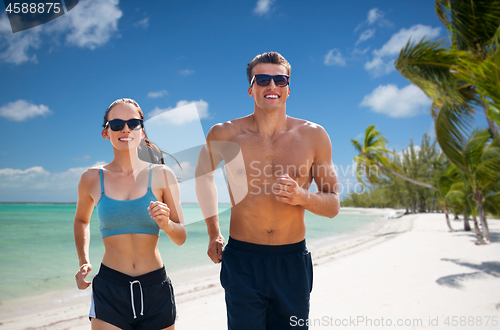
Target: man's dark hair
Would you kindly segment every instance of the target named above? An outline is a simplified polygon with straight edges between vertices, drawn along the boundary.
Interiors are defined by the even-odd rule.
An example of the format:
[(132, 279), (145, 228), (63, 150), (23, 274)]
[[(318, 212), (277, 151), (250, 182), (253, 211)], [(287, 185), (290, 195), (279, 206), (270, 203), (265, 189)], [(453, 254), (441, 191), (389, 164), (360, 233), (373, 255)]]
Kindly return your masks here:
[(285, 58), (280, 54), (276, 52), (268, 52), (256, 56), (253, 60), (248, 63), (247, 70), (247, 74), (248, 82), (250, 83), (253, 76), (252, 69), (258, 64), (263, 63), (267, 63), (283, 65), (287, 71), (287, 75), (290, 76), (291, 72), (291, 66)]

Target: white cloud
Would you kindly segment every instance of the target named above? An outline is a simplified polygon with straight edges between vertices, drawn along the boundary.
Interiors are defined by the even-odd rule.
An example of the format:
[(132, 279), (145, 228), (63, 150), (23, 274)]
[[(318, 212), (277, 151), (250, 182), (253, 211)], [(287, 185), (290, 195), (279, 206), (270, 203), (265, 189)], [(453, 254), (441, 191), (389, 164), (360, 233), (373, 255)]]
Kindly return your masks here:
[(374, 8), (368, 11), (367, 20), (368, 24), (372, 24), (376, 22), (378, 20), (382, 18), (383, 18), (383, 12), (381, 12), (378, 8)]
[[(155, 109), (148, 113), (148, 117), (153, 117), (158, 115), (163, 114), (162, 118), (175, 125), (181, 125), (200, 119), (208, 118), (208, 103), (201, 99), (198, 101), (190, 101), (184, 100), (178, 101), (175, 108), (170, 107), (165, 109), (161, 109), (157, 107)], [(197, 112), (189, 111), (170, 111), (185, 106), (191, 103), (195, 103)]]
[(111, 37), (117, 30), (117, 24), (122, 15), (122, 11), (118, 7), (118, 0), (89, 0), (85, 1), (81, 0), (75, 8), (68, 13), (55, 20), (53, 25), (48, 25), (47, 30), (51, 32), (66, 33), (69, 29), (69, 33), (66, 36), (67, 43), (76, 45), (80, 47), (93, 49), (108, 42)]
[(118, 31), (117, 24), (122, 15), (121, 11), (118, 7), (118, 0), (82, 0), (71, 11), (60, 17), (52, 21), (32, 28), (28, 30), (16, 33), (12, 33), (7, 15), (4, 14), (0, 16), (0, 60), (18, 65), (30, 61), (36, 63), (37, 59), (36, 54), (31, 55), (30, 52), (39, 48), (43, 41), (51, 40), (51, 42), (57, 43), (60, 37), (64, 35), (67, 45), (75, 45), (82, 48), (94, 49), (107, 43), (112, 36)]
[(35, 54), (29, 56), (28, 53), (31, 49), (37, 49), (40, 45), (41, 42), (40, 37), (41, 27), (35, 27), (25, 31), (16, 33), (13, 33), (7, 15), (0, 15), (0, 52), (0, 59), (8, 63), (13, 63), (18, 65), (25, 62), (30, 62), (37, 63), (37, 58)]
[(369, 10), (366, 21), (364, 21), (358, 24), (354, 31), (355, 32), (356, 32), (360, 29), (366, 24), (371, 25), (377, 23), (377, 25), (382, 27), (384, 26), (388, 27), (392, 27), (393, 25), (390, 21), (385, 19), (384, 16), (385, 15), (383, 11), (382, 11), (377, 8), (372, 8), (374, 9)]
[(255, 8), (254, 9), (254, 13), (261, 16), (266, 14), (270, 11), (272, 3), (276, 0), (258, 0)]
[(365, 96), (359, 106), (365, 106), (371, 108), (372, 111), (384, 114), (394, 118), (411, 117), (428, 112), (432, 102), (416, 85), (411, 84), (399, 90), (397, 86), (390, 84), (389, 85), (377, 87), (371, 94)]
[(38, 116), (44, 116), (48, 115), (52, 113), (48, 107), (42, 104), (40, 105), (36, 105), (24, 100), (18, 100), (14, 102), (9, 102), (7, 105), (0, 107), (0, 116), (7, 118), (11, 120), (20, 122)]
[[(404, 155), (404, 153), (407, 153), (409, 156), (411, 152), (411, 148), (409, 147), (407, 147), (401, 150), (401, 151), (397, 153), (400, 158), (403, 159)], [(415, 155), (418, 159), (418, 155), (421, 149), (421, 146), (415, 145), (413, 147), (415, 154)]]
[(356, 46), (357, 45), (361, 42), (365, 41), (371, 38), (372, 38), (375, 33), (375, 29), (367, 29), (369, 30), (365, 30), (359, 37), (358, 41), (356, 42)]
[(168, 94), (169, 93), (165, 90), (160, 90), (162, 91), (150, 92), (147, 95), (148, 98), (157, 98), (162, 97)]
[(187, 76), (193, 74), (194, 74), (194, 70), (185, 69), (183, 70), (179, 70), (179, 73), (182, 75)]
[[(8, 168), (0, 169), (0, 198), (3, 200), (24, 201), (70, 201), (75, 202), (77, 198), (77, 187), (81, 174), (89, 167), (83, 167), (71, 168), (63, 172), (52, 173), (39, 166), (35, 166), (24, 170)], [(99, 166), (106, 163), (101, 161), (94, 164), (93, 166)], [(64, 196), (62, 200), (60, 196)]]
[(408, 29), (403, 28), (392, 36), (390, 40), (383, 45), (382, 48), (373, 51), (374, 58), (365, 64), (364, 68), (374, 76), (379, 76), (390, 73), (394, 70), (394, 61), (401, 50), (407, 43), (410, 38), (416, 42), (425, 37), (430, 38), (435, 38), (439, 36), (440, 32), (440, 28), (435, 28), (418, 24)]
[(354, 48), (352, 52), (350, 53), (353, 55), (362, 55), (366, 53), (367, 53), (370, 48), (371, 47), (365, 47), (367, 48), (363, 49)]
[(35, 167), (29, 168), (25, 170), (7, 168), (3, 169), (0, 169), (0, 176), (19, 177), (26, 177), (31, 178), (32, 176), (41, 175), (45, 175), (49, 173), (41, 167), (37, 166)]
[(0, 18), (0, 33), (12, 33), (12, 31), (9, 20), (6, 14), (2, 14)]
[(135, 27), (138, 27), (146, 29), (149, 27), (149, 17), (147, 17), (135, 23), (134, 24)]
[(438, 36), (440, 32), (440, 28), (435, 28), (418, 24), (419, 25), (415, 25), (408, 29), (403, 28), (398, 32), (392, 36), (390, 40), (379, 50), (376, 50), (377, 55), (382, 56), (397, 55), (400, 51), (406, 44), (410, 38), (417, 41), (421, 39), (426, 36), (429, 38), (434, 38)]
[(329, 65), (335, 65), (344, 66), (346, 65), (346, 61), (339, 50), (335, 48), (335, 49), (330, 50), (325, 56), (324, 64)]
[(381, 58), (379, 57), (375, 57), (372, 61), (366, 62), (364, 66), (365, 70), (369, 71), (374, 77), (378, 77), (387, 74), (391, 73), (395, 69), (394, 66), (394, 59), (389, 60), (385, 61)]

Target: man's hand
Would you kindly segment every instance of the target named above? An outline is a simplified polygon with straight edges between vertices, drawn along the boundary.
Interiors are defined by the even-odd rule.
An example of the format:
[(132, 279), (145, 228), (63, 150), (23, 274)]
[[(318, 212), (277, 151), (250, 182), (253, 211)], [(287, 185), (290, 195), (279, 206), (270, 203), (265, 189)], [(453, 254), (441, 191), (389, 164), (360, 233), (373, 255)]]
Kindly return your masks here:
[(91, 285), (91, 282), (85, 281), (86, 276), (88, 275), (92, 268), (92, 265), (89, 263), (82, 265), (79, 270), (75, 275), (75, 278), (77, 283), (77, 287), (81, 290), (83, 290), (87, 288)]
[(308, 191), (300, 187), (298, 183), (287, 174), (285, 174), (278, 178), (276, 183), (272, 185), (272, 190), (275, 195), (276, 199), (282, 202), (292, 205), (303, 205), (307, 197)]
[(220, 263), (222, 259), (223, 247), (225, 243), (224, 237), (219, 233), (218, 235), (210, 238), (207, 254), (214, 263)]

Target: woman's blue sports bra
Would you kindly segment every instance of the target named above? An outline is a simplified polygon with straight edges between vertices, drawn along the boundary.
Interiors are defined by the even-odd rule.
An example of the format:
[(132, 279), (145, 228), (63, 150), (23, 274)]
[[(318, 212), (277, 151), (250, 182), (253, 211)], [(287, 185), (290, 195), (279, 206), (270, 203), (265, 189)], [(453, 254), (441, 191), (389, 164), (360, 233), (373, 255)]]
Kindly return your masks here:
[(156, 201), (157, 199), (151, 189), (152, 169), (150, 165), (150, 171), (148, 185), (148, 189), (145, 195), (139, 198), (131, 200), (118, 200), (107, 197), (104, 193), (103, 176), (102, 167), (100, 170), (101, 196), (96, 207), (102, 238), (114, 235), (142, 233), (159, 236), (160, 229), (155, 220), (151, 218), (147, 209), (150, 205), (150, 201)]

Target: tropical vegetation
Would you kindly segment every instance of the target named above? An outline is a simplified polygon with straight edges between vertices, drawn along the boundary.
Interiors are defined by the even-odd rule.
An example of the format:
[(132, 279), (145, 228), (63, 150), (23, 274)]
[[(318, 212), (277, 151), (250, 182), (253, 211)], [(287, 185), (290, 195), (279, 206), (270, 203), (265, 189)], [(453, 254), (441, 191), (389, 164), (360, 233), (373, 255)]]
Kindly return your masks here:
[[(372, 185), (367, 195), (349, 196), (344, 203), (361, 203), (371, 195), (386, 198), (390, 196), (415, 211), (423, 212), (431, 204), (444, 211), (450, 231), (449, 213), (464, 214), (464, 230), (469, 230), (468, 216), (472, 216), (475, 231), (481, 244), (488, 244), (491, 240), (486, 217), (486, 213), (500, 215), (500, 137), (498, 131), (500, 122), (500, 0), (436, 0), (435, 7), (437, 15), (448, 31), (449, 38), (438, 40), (409, 40), (394, 64), (399, 73), (421, 89), (433, 101), (430, 112), (435, 121), (435, 134), (440, 150), (424, 136), (418, 156), (412, 146), (399, 157), (385, 148), (386, 141), (373, 125), (366, 129), (364, 143), (351, 140), (358, 154), (355, 158), (359, 171), (358, 180)], [(481, 112), (486, 120), (487, 129), (479, 128), (478, 119)], [(370, 167), (383, 171), (383, 178), (366, 171)], [(419, 154), (425, 146), (427, 153)], [(479, 217), (480, 229), (477, 221)]]

